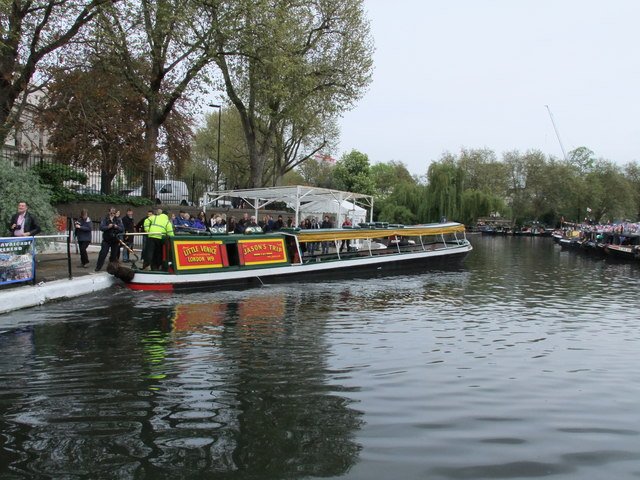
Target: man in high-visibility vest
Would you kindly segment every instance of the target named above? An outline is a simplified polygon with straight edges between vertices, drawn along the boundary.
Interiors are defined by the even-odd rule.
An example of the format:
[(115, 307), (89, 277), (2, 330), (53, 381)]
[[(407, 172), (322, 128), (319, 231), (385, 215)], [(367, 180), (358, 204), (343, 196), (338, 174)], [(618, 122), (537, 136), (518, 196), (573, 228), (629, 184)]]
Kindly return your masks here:
[(163, 246), (166, 236), (174, 236), (173, 226), (167, 214), (163, 213), (162, 209), (158, 208), (155, 215), (147, 218), (144, 223), (144, 230), (149, 233), (143, 255), (143, 270), (150, 266), (152, 270), (158, 270), (162, 267), (163, 259)]

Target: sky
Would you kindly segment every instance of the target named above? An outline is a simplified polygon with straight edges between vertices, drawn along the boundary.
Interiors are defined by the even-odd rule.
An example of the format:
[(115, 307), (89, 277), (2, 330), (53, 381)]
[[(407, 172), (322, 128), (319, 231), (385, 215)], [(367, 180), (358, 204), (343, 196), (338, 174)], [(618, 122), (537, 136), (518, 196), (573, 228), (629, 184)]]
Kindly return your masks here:
[(338, 157), (355, 149), (368, 155), (371, 164), (393, 161), (402, 161), (412, 174), (425, 175), (430, 162), (439, 160), (446, 151), (457, 155), (462, 149), (489, 148), (501, 159), (504, 151), (536, 149), (561, 159), (563, 153), (546, 105), (551, 112), (566, 152), (583, 145), (591, 149), (596, 156), (622, 165), (640, 158), (640, 0), (364, 0), (375, 46), (373, 82), (355, 108), (343, 115)]

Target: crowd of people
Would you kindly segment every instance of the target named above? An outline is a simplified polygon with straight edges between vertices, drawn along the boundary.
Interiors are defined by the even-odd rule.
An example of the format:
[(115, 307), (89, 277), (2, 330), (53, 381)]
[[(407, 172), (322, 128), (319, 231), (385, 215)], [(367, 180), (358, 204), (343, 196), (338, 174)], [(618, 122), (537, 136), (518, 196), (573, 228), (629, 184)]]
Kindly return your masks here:
[[(124, 217), (116, 207), (111, 207), (100, 221), (99, 228), (102, 233), (100, 249), (95, 267), (96, 272), (101, 271), (106, 261), (112, 262), (120, 260), (121, 254), (123, 262), (130, 264), (133, 251), (135, 233), (146, 233), (142, 238), (142, 268), (156, 270), (162, 267), (162, 249), (165, 238), (181, 232), (190, 233), (222, 232), (239, 234), (248, 233), (252, 231), (269, 233), (296, 226), (291, 215), (285, 220), (281, 214), (276, 217), (266, 214), (259, 221), (255, 216), (245, 213), (239, 218), (221, 213), (213, 213), (208, 217), (203, 210), (193, 217), (187, 212), (182, 210), (177, 214), (169, 214), (161, 209), (148, 210), (145, 217), (136, 222), (132, 208), (127, 210)], [(80, 268), (88, 268), (89, 260), (87, 250), (92, 240), (93, 222), (89, 216), (87, 209), (82, 209), (78, 218), (73, 220), (75, 237), (77, 241), (80, 255)], [(11, 217), (9, 228), (12, 236), (33, 236), (41, 232), (36, 218), (28, 210), (28, 204), (23, 201), (18, 203), (17, 213)], [(301, 221), (300, 229), (320, 229), (333, 228), (333, 223), (328, 215), (320, 223), (313, 215)], [(304, 244), (303, 249), (309, 254), (313, 254), (319, 249), (323, 255), (328, 253), (330, 241)], [(349, 249), (349, 240), (341, 242), (340, 250)], [(351, 226), (351, 220), (347, 217), (342, 226)]]

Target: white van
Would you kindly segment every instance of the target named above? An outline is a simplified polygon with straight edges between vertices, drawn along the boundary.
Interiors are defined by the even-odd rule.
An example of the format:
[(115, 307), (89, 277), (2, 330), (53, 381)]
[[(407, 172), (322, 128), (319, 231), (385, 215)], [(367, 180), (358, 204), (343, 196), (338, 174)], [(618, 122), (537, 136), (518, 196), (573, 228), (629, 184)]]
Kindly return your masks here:
[[(171, 179), (167, 179), (163, 180), (156, 180), (154, 182), (156, 193), (155, 204), (172, 204), (189, 205), (189, 193), (188, 188), (185, 182)], [(142, 187), (138, 187), (128, 194), (131, 196), (142, 196)]]

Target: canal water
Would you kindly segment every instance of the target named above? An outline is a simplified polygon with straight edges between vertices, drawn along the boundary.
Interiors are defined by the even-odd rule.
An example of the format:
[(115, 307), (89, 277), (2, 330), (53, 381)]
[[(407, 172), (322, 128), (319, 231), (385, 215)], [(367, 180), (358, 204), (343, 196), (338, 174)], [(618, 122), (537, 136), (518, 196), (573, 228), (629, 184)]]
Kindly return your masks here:
[(640, 474), (640, 390), (639, 265), (612, 263), (563, 251), (549, 239), (473, 236), (474, 249), (461, 268), (410, 275), (264, 287), (240, 292), (157, 294), (115, 289), (92, 296), (0, 316), (0, 478), (296, 479), (302, 478), (387, 479), (497, 479), (550, 477), (562, 479), (638, 478)]

